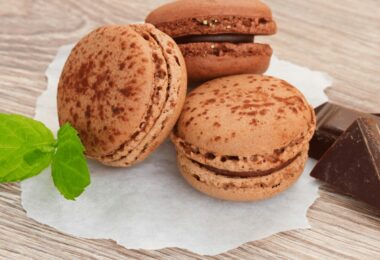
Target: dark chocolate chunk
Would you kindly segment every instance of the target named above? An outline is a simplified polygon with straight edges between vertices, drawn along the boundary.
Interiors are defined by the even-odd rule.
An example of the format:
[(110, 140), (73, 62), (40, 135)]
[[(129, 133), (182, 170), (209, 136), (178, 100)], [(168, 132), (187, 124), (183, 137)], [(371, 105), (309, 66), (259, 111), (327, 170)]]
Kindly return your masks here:
[(192, 35), (175, 38), (176, 43), (181, 44), (193, 43), (204, 42), (215, 42), (215, 43), (219, 42), (240, 43), (254, 43), (254, 35), (234, 34), (221, 34), (217, 35)]
[(323, 156), (311, 173), (311, 176), (326, 182), (334, 186), (340, 191), (353, 197), (364, 201), (376, 207), (380, 208), (380, 121), (372, 118), (360, 118), (353, 123), (338, 139), (334, 144)]
[(310, 145), (309, 156), (315, 159), (319, 160), (323, 155), (334, 143), (341, 134), (357, 119), (362, 117), (369, 118), (376, 118), (376, 116), (374, 115), (361, 112), (350, 109), (338, 105), (327, 103), (315, 109), (317, 117), (317, 128), (315, 134), (312, 139)]

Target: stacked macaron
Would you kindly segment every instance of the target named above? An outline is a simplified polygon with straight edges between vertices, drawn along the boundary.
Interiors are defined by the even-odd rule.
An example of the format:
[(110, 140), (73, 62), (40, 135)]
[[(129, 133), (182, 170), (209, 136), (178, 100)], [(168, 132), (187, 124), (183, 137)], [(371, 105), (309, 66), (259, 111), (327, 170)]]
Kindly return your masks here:
[(181, 0), (167, 4), (155, 10), (146, 18), (146, 22), (150, 23), (169, 35), (177, 42), (184, 56), (188, 70), (189, 79), (193, 81), (202, 81), (224, 76), (248, 73), (264, 73), (269, 66), (272, 50), (268, 44), (254, 43), (256, 35), (270, 35), (276, 33), (276, 25), (269, 7), (260, 1), (256, 0)]
[(242, 201), (258, 200), (271, 197), (286, 189), (297, 180), (302, 173), (308, 156), (309, 142), (315, 130), (315, 118), (314, 111), (299, 91), (284, 81), (271, 77), (248, 74), (227, 77), (214, 80), (206, 83), (197, 88), (189, 94), (177, 125), (171, 136), (177, 150), (178, 165), (184, 178), (194, 187), (200, 191), (214, 197), (227, 200)]
[[(128, 167), (144, 160), (170, 135), (176, 148), (179, 169), (186, 180), (195, 188), (208, 195), (225, 200), (248, 201), (268, 198), (285, 190), (298, 179), (304, 168), (310, 141), (315, 128), (315, 113), (300, 92), (283, 80), (259, 75), (267, 70), (272, 53), (270, 45), (254, 43), (255, 35), (268, 35), (276, 33), (276, 26), (269, 8), (258, 0), (182, 0), (160, 7), (148, 16), (147, 21), (155, 25), (148, 24), (101, 27), (83, 38), (74, 48), (64, 67), (58, 87), (58, 111), (60, 125), (69, 122), (76, 128), (85, 147), (87, 156), (109, 166)], [(188, 76), (193, 82), (217, 78), (202, 85), (193, 91), (185, 101)]]

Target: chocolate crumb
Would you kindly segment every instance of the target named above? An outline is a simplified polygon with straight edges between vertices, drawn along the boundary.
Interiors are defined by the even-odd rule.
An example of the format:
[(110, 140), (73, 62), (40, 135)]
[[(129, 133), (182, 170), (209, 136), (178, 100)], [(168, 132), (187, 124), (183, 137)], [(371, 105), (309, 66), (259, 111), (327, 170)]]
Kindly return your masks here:
[(210, 153), (206, 153), (205, 156), (206, 159), (213, 160), (216, 158), (215, 154), (208, 152)]
[(179, 66), (180, 66), (180, 62), (178, 57), (176, 56), (175, 55), (175, 60), (178, 65)]
[(198, 181), (200, 181), (200, 177), (197, 175), (193, 175), (194, 178)]

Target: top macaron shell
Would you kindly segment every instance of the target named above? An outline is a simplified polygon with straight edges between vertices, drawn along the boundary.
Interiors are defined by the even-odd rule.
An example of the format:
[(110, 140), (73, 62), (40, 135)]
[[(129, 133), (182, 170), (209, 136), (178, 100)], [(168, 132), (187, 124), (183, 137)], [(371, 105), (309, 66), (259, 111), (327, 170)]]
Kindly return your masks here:
[[(66, 63), (58, 86), (58, 108), (60, 125), (69, 121), (78, 131), (82, 141), (86, 148), (86, 155), (108, 164), (118, 166), (127, 166), (143, 159), (163, 141), (170, 131), (180, 113), (186, 92), (186, 70), (182, 55), (172, 39), (150, 25), (122, 26), (112, 26), (101, 27), (85, 37), (75, 46)], [(156, 124), (161, 121), (166, 124)], [(131, 157), (132, 149), (135, 153)]]
[(145, 21), (153, 24), (158, 28), (174, 38), (187, 35), (212, 34), (241, 33), (239, 34), (261, 34), (268, 35), (276, 33), (276, 24), (273, 20), (270, 8), (260, 1), (254, 0), (184, 0), (171, 2), (151, 12)]
[(315, 130), (315, 115), (313, 110), (299, 91), (284, 81), (272, 77), (255, 75), (239, 75), (218, 79), (208, 82), (197, 88), (189, 94), (182, 113), (172, 137), (176, 146), (190, 158), (202, 163), (221, 169), (227, 169), (233, 171), (253, 171), (270, 169), (277, 167), (308, 149), (308, 143)]

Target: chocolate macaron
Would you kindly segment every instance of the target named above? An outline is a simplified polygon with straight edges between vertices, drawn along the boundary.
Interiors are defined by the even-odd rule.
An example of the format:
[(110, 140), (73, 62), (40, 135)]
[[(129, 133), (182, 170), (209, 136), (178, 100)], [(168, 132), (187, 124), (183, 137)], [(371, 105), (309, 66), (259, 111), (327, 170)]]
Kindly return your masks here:
[(251, 201), (269, 198), (289, 188), (299, 177), (303, 172), (308, 156), (309, 142), (315, 130), (316, 123), (314, 111), (305, 98), (298, 90), (286, 82), (282, 80), (266, 76), (249, 74), (221, 78), (205, 83), (191, 92), (188, 96), (183, 111), (177, 124), (172, 133), (171, 138), (176, 147), (178, 165), (183, 176), (194, 188), (213, 197), (226, 200), (241, 201)]
[(271, 48), (268, 44), (254, 43), (256, 35), (270, 35), (276, 33), (276, 25), (269, 7), (258, 0), (182, 0), (170, 3), (158, 8), (149, 14), (145, 21), (153, 24), (159, 29), (171, 36), (178, 43), (186, 62), (189, 79), (193, 81), (201, 81), (224, 76), (248, 73), (262, 74), (268, 69), (272, 52)]
[(61, 125), (68, 122), (76, 128), (85, 147), (87, 156), (95, 159), (107, 165), (126, 167), (141, 161), (160, 145), (170, 133), (179, 116), (185, 100), (187, 85), (186, 67), (181, 53), (177, 45), (170, 37), (148, 24), (142, 25), (116, 26), (108, 26), (102, 27), (92, 32), (79, 41), (72, 51), (63, 69), (58, 88), (58, 107), (59, 121)]

